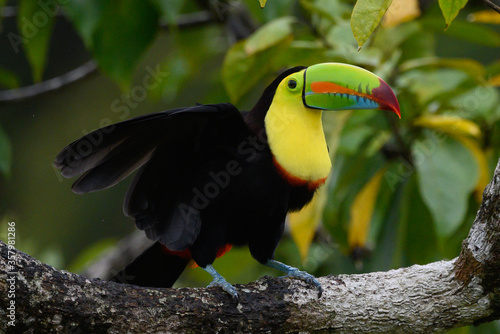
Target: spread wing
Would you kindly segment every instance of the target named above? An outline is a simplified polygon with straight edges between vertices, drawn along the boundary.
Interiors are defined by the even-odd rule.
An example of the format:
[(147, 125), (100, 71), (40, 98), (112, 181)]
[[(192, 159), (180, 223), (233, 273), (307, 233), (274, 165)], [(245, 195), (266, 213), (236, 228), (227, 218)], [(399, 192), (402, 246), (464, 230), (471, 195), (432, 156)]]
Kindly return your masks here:
[(159, 241), (172, 250), (183, 250), (192, 244), (198, 235), (201, 224), (199, 213), (201, 204), (193, 202), (193, 188), (205, 181), (208, 173), (227, 163), (236, 152), (239, 144), (249, 136), (250, 132), (239, 111), (230, 104), (215, 104), (176, 109), (138, 117), (99, 129), (71, 143), (60, 152), (55, 159), (54, 166), (61, 170), (62, 176), (69, 178), (81, 175), (73, 185), (72, 190), (77, 193), (85, 193), (101, 190), (115, 185), (139, 168), (125, 198), (124, 205), (125, 214), (134, 218), (138, 227), (143, 230), (150, 239)]

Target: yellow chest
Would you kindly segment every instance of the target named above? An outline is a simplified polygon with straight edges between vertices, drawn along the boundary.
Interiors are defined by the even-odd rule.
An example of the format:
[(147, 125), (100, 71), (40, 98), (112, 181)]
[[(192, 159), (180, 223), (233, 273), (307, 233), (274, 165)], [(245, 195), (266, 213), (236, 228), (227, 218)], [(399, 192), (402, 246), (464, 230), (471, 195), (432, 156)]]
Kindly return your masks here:
[(265, 125), (268, 138), (268, 143), (276, 163), (288, 174), (295, 178), (311, 183), (319, 182), (321, 185), (328, 175), (331, 169), (331, 163), (323, 131), (322, 122), (322, 111), (306, 108), (300, 102), (292, 105), (286, 101), (280, 101), (280, 97), (276, 95), (271, 106), (266, 115), (265, 120)]

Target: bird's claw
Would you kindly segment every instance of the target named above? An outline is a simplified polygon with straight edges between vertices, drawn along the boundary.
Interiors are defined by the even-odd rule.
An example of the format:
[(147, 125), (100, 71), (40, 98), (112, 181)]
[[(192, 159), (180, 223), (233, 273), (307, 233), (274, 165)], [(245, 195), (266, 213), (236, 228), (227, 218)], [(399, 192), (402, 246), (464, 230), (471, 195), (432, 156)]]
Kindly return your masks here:
[(323, 290), (320, 282), (312, 275), (304, 271), (298, 270), (299, 269), (294, 269), (289, 271), (285, 277), (287, 277), (301, 280), (305, 282), (310, 285), (314, 286), (318, 291), (318, 298), (322, 297)]
[(223, 280), (218, 279), (214, 279), (208, 286), (209, 287), (219, 287), (223, 289), (226, 292), (231, 295), (234, 299), (238, 299), (238, 294), (236, 289), (229, 283), (226, 280), (222, 279)]

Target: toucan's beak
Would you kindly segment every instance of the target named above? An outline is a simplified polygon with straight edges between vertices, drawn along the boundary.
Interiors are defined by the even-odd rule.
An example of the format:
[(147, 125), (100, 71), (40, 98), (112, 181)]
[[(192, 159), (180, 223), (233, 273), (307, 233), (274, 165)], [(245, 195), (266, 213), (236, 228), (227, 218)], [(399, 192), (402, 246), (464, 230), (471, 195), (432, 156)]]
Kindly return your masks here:
[(374, 74), (362, 68), (350, 65), (338, 63), (323, 63), (308, 67), (304, 72), (303, 102), (306, 107), (325, 110), (366, 109), (375, 109), (391, 111), (395, 113), (401, 118), (399, 104), (394, 93), (387, 83)]

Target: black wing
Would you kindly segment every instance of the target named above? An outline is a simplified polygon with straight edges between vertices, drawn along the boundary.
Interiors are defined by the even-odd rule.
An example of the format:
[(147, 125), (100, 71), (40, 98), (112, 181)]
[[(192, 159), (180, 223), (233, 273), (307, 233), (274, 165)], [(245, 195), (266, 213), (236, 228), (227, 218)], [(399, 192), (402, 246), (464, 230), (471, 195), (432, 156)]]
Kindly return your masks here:
[(218, 104), (216, 105), (201, 105), (141, 116), (94, 131), (68, 145), (57, 155), (54, 164), (65, 178), (82, 175), (73, 185), (72, 190), (77, 193), (85, 193), (104, 189), (112, 186), (125, 178), (140, 167), (127, 193), (124, 204), (125, 215), (135, 218), (138, 228), (144, 230), (150, 239), (159, 241), (172, 250), (182, 250), (191, 245), (195, 240), (200, 228), (199, 215), (189, 214), (193, 211), (192, 188), (203, 174), (216, 166), (221, 161), (227, 161), (240, 143), (248, 137), (250, 132), (239, 111), (232, 104)]

